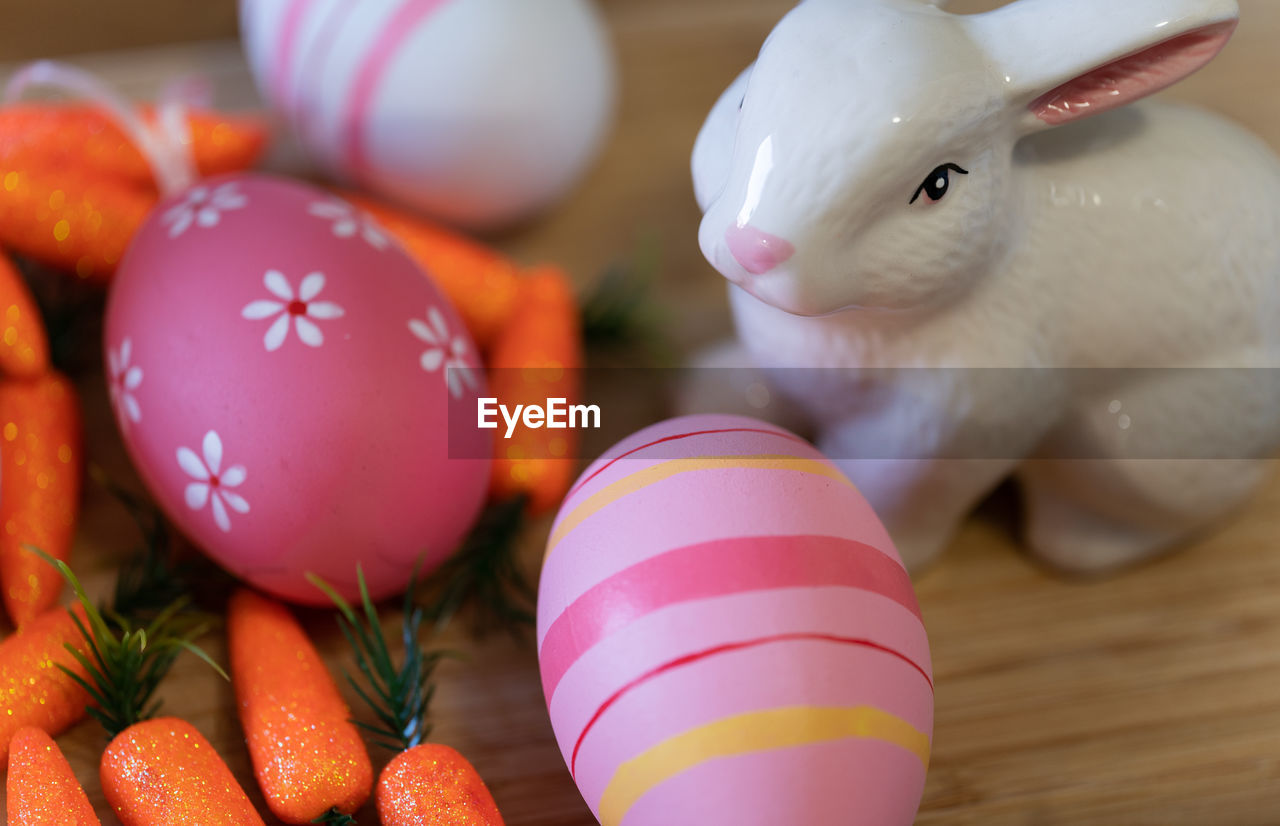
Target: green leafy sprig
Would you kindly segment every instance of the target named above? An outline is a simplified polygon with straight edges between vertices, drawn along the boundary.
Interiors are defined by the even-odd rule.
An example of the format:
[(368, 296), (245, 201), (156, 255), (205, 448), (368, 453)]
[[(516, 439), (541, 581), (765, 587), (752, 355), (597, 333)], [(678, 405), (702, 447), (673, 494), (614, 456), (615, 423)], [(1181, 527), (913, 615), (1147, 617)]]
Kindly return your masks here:
[(615, 264), (605, 270), (590, 291), (581, 297), (579, 302), (584, 342), (589, 352), (614, 352), (625, 351), (641, 356), (644, 361), (661, 365), (673, 362), (677, 356), (663, 332), (663, 315), (660, 305), (654, 299), (654, 286), (660, 272), (662, 255), (659, 242), (654, 239), (642, 239), (630, 261)]
[(128, 512), (136, 524), (142, 537), (142, 546), (121, 563), (109, 607), (109, 612), (138, 620), (153, 615), (189, 595), (191, 583), (197, 579), (192, 566), (178, 561), (176, 534), (157, 507), (114, 482), (99, 467), (91, 466), (89, 475)]
[(480, 637), (496, 629), (506, 629), (518, 636), (531, 630), (535, 623), (536, 590), (521, 565), (518, 555), (520, 529), (525, 524), (526, 498), (521, 496), (488, 506), (460, 549), (421, 585), (417, 599), (426, 617), (440, 629), (466, 608), (471, 611), (471, 630)]
[(87, 624), (73, 611), (72, 618), (89, 648), (88, 656), (68, 642), (65, 647), (86, 672), (87, 678), (60, 664), (60, 668), (89, 694), (98, 706), (87, 709), (112, 738), (136, 723), (153, 718), (158, 714), (162, 702), (153, 695), (181, 652), (187, 651), (205, 662), (225, 679), (230, 679), (223, 669), (192, 641), (207, 631), (208, 623), (199, 619), (193, 620), (181, 614), (189, 602), (181, 597), (161, 611), (145, 627), (135, 627), (131, 620), (113, 611), (100, 611), (88, 597), (79, 580), (67, 564), (32, 546), (25, 546), (58, 570), (71, 587), (84, 610)]
[(412, 585), (405, 595), (400, 633), (404, 652), (402, 663), (396, 665), (366, 584), (362, 569), (357, 566), (357, 574), (361, 609), (359, 613), (324, 580), (313, 574), (307, 574), (308, 580), (325, 593), (339, 611), (339, 627), (351, 646), (363, 683), (348, 672), (345, 676), (350, 685), (378, 719), (381, 725), (372, 725), (355, 719), (353, 723), (370, 734), (375, 745), (398, 753), (423, 744), (430, 733), (428, 711), (435, 689), (432, 679), (436, 666), (448, 653), (429, 650), (421, 644), (420, 637), (426, 618), (426, 611), (414, 603)]

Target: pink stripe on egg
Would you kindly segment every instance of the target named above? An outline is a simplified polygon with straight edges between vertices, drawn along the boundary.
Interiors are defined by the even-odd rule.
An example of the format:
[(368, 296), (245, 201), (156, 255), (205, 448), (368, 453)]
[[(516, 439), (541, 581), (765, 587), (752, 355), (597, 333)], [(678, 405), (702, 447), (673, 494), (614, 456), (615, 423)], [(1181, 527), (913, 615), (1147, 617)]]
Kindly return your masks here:
[(444, 5), (449, 0), (406, 0), (391, 16), (369, 48), (354, 80), (342, 121), (349, 169), (359, 176), (367, 167), (365, 136), (366, 121), (382, 79), (401, 46), (416, 30), (417, 24)]
[[(304, 77), (321, 78), (326, 66), (332, 59), (335, 44), (346, 26), (351, 15), (360, 8), (360, 0), (344, 0), (323, 19), (305, 54), (300, 57), (301, 72)], [(323, 137), (319, 134), (322, 104), (319, 99), (330, 91), (324, 83), (299, 84), (287, 106), (295, 113), (295, 128), (298, 133), (318, 145), (323, 145)]]
[(738, 593), (794, 587), (846, 586), (881, 594), (902, 606), (923, 621), (911, 582), (902, 566), (873, 546), (843, 538), (820, 536), (774, 536), (725, 539), (684, 547), (641, 562), (596, 585), (573, 603), (551, 625), (541, 648), (540, 658), (545, 696), (550, 703), (564, 674), (582, 654), (610, 634), (652, 612), (670, 605)]
[[(877, 548), (899, 565), (890, 538), (868, 504), (845, 485), (816, 474), (731, 468), (684, 473), (637, 491), (609, 505), (608, 509), (578, 525), (546, 559), (541, 578), (538, 605), (538, 645), (542, 644), (551, 625), (567, 607), (598, 583), (650, 558), (689, 545), (744, 536), (819, 535), (852, 539)], [(599, 481), (579, 495), (592, 494)]]
[(315, 0), (291, 0), (284, 13), (272, 79), (272, 85), (277, 100), (283, 103), (289, 99), (289, 77), (292, 71), (293, 57), (305, 13)]

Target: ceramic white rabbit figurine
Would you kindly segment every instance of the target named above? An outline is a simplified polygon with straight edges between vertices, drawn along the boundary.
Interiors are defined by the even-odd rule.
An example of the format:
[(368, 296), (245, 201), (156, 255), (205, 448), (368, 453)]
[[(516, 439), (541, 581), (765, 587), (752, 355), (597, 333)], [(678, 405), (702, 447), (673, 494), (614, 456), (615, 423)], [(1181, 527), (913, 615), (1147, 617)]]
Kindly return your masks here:
[[(1027, 542), (1035, 555), (1059, 567), (1083, 573), (1133, 562), (1171, 547), (1234, 508), (1257, 486), (1280, 439), (1280, 395), (1264, 371), (1162, 369), (1280, 366), (1280, 163), (1263, 143), (1230, 123), (1198, 110), (1153, 102), (1124, 106), (1192, 74), (1218, 54), (1236, 27), (1236, 0), (1020, 0), (984, 15), (958, 16), (923, 0), (805, 0), (776, 27), (758, 58), (715, 105), (693, 152), (694, 187), (704, 214), (699, 240), (706, 258), (727, 278), (741, 342), (757, 364), (770, 368), (827, 367), (841, 371), (770, 371), (812, 415), (823, 444), (879, 510), (909, 564), (920, 566), (941, 551), (966, 513), (1003, 478), (1016, 473), (1025, 490)], [(927, 383), (865, 369), (936, 367)], [(985, 367), (1016, 368), (1017, 381), (998, 381)], [(1130, 373), (1091, 368), (1154, 368)]]

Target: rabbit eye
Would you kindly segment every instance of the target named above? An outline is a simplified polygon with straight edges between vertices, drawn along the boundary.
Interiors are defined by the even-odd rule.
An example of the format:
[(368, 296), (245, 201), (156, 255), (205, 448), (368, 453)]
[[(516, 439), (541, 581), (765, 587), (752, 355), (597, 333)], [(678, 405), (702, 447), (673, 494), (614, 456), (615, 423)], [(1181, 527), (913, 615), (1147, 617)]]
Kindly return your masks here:
[(950, 186), (950, 176), (952, 172), (967, 175), (968, 171), (953, 163), (948, 163), (934, 169), (917, 190), (909, 203), (914, 204), (923, 193), (932, 202), (940, 201), (948, 193)]

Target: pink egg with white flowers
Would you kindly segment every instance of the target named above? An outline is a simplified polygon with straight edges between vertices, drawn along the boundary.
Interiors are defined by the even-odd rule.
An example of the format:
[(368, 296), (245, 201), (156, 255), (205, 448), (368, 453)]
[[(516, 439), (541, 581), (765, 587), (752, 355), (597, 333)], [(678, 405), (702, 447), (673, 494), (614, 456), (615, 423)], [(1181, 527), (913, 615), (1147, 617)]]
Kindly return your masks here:
[(323, 603), (324, 596), (304, 578), (311, 571), (349, 597), (354, 595), (358, 562), (375, 597), (401, 592), (421, 559), (428, 570), (455, 550), (484, 504), (489, 469), (487, 460), (448, 456), (449, 405), (482, 393), (484, 379), (476, 348), (447, 299), (387, 234), (366, 215), (323, 190), (280, 178), (245, 174), (202, 182), (160, 204), (136, 236), (112, 283), (105, 328), (108, 378), (117, 421), (132, 460), (158, 503), (187, 536), (228, 570), (261, 588), (295, 602)]
[(933, 682), (927, 634), (909, 576), (879, 518), (839, 469), (803, 439), (771, 424), (732, 416), (692, 416), (663, 422), (625, 438), (589, 467), (569, 492), (552, 530), (538, 594), (538, 645), (544, 692), (562, 754), (585, 800), (604, 826), (673, 826), (687, 824), (771, 824), (910, 826), (922, 796), (932, 744)]

